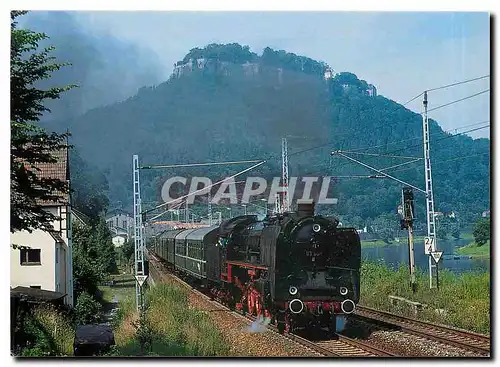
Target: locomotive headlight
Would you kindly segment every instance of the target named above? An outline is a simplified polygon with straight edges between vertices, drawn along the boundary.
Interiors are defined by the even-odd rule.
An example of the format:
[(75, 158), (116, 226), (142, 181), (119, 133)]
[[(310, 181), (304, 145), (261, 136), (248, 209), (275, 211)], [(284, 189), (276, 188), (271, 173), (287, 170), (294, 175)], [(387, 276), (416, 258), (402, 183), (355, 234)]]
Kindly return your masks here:
[(289, 291), (290, 294), (293, 295), (297, 294), (298, 290), (296, 287), (292, 286), (290, 286)]
[(348, 293), (348, 289), (345, 287), (340, 287), (340, 294), (342, 295), (346, 295)]
[(314, 224), (313, 227), (313, 231), (316, 233), (320, 231), (321, 230), (321, 226), (318, 224)]

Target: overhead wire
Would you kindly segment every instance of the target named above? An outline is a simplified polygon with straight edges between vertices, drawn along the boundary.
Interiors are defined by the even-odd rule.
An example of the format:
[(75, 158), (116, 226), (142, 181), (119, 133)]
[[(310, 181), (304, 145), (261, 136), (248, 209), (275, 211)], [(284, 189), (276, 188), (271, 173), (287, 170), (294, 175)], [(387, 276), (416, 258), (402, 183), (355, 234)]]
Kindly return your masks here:
[(428, 110), (427, 112), (429, 112), (437, 110), (462, 101), (475, 97), (482, 94), (490, 91), (490, 89), (487, 89), (480, 92), (474, 94), (445, 104), (429, 109)]
[[(389, 145), (399, 144), (400, 143), (414, 140), (418, 139), (422, 139), (422, 135), (415, 137), (388, 143), (371, 146), (358, 148), (350, 149), (348, 150), (353, 151), (364, 150), (382, 147)], [(474, 126), (490, 122), (490, 120), (485, 120), (476, 123), (464, 125), (453, 129), (443, 130), (442, 132), (446, 133), (450, 133), (466, 127)], [(433, 136), (441, 134), (439, 133), (432, 133), (434, 134), (429, 134), (430, 137)]]
[[(486, 78), (491, 75), (485, 75), (480, 77), (465, 80), (454, 83), (432, 88), (426, 91), (434, 91), (443, 89), (459, 85)], [(489, 89), (477, 93), (460, 99), (428, 110), (429, 112), (466, 100), (487, 92)], [(289, 154), (288, 157), (303, 153), (313, 150), (321, 148), (333, 143), (330, 141), (327, 143), (315, 146), (296, 152)], [(407, 105), (416, 99), (424, 94), (424, 92), (422, 92), (401, 105), (403, 107)], [(388, 114), (382, 115), (379, 119), (388, 115), (395, 113), (397, 111), (392, 110)], [(335, 136), (337, 137), (350, 134), (352, 133), (346, 133)], [(388, 124), (384, 126), (386, 127), (394, 124)], [(345, 138), (342, 142), (345, 142)]]
[(442, 86), (429, 89), (427, 89), (427, 92), (439, 90), (444, 89), (455, 86), (468, 83), (474, 81), (487, 78), (491, 76), (489, 74), (483, 76), (470, 79)]
[[(465, 156), (457, 157), (445, 160), (440, 161), (432, 162), (432, 166), (443, 163), (457, 160), (484, 155), (490, 154), (490, 152), (482, 152), (484, 153), (479, 153)], [(424, 167), (419, 166), (421, 167), (410, 167), (402, 169), (399, 169), (395, 171), (392, 172), (394, 173), (399, 172), (411, 169), (420, 169)]]
[[(489, 127), (489, 123), (487, 126), (480, 127), (478, 128), (472, 129), (455, 134), (446, 136), (439, 139), (437, 139), (433, 141), (434, 143), (440, 141), (447, 139), (456, 137), (471, 132), (483, 129)], [(413, 145), (401, 148), (388, 153), (386, 154), (393, 154), (409, 149), (416, 147), (421, 147), (423, 143), (419, 143)], [(335, 168), (342, 168), (351, 163), (347, 162)], [(473, 126), (477, 124), (470, 124), (468, 125), (464, 125), (462, 128), (466, 126)], [(319, 173), (319, 171), (315, 171), (313, 172), (305, 173), (308, 174), (315, 173)], [(316, 166), (322, 166), (327, 164), (323, 163)], [(436, 134), (432, 134), (433, 136), (438, 135)], [(410, 168), (412, 167), (404, 169), (412, 169)], [(335, 177), (337, 176), (333, 176), (331, 177)], [(368, 149), (369, 147), (365, 148)]]

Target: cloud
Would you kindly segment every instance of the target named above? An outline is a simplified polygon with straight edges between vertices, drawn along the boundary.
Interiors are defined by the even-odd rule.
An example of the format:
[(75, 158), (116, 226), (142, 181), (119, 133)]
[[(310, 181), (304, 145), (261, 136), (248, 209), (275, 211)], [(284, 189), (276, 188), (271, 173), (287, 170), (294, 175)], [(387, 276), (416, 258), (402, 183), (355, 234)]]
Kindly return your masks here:
[(135, 94), (140, 87), (161, 82), (166, 77), (161, 64), (154, 52), (137, 44), (115, 36), (107, 32), (95, 32), (85, 13), (56, 11), (58, 12), (30, 12), (19, 22), (20, 27), (26, 27), (38, 32), (45, 32), (51, 38), (41, 46), (53, 45), (56, 49), (53, 53), (59, 62), (68, 62), (72, 65), (55, 72), (50, 80), (46, 82), (46, 86), (58, 86), (76, 84), (80, 86), (63, 94), (60, 100), (51, 102), (49, 107), (54, 111), (50, 116), (51, 119), (62, 119), (81, 114), (90, 109), (125, 99)]

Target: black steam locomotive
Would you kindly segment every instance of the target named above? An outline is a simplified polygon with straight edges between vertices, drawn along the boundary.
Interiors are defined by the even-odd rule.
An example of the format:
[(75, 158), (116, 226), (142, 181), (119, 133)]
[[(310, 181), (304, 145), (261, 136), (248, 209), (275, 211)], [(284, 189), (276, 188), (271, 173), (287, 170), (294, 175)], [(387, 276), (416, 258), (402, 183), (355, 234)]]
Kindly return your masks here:
[(271, 319), (282, 332), (291, 332), (297, 328), (326, 327), (334, 331), (337, 316), (352, 313), (359, 300), (360, 260), (361, 255), (360, 240), (355, 229), (338, 227), (338, 219), (314, 215), (314, 205), (301, 205), (298, 211), (270, 216), (261, 221), (252, 215), (236, 217), (224, 222), (220, 226), (197, 229), (165, 231), (149, 241), (150, 250), (178, 272), (203, 287), (216, 299), (232, 308), (251, 314)]

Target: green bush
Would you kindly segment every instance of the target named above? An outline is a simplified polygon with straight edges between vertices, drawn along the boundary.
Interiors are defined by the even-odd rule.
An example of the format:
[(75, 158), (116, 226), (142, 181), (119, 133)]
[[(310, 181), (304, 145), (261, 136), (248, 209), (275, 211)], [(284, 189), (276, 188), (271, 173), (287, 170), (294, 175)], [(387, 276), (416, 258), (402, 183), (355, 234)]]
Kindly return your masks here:
[(102, 317), (102, 305), (96, 300), (92, 296), (85, 292), (83, 292), (78, 296), (76, 304), (74, 311), (75, 315), (75, 323), (78, 325), (83, 325), (88, 324), (99, 323)]
[(67, 313), (50, 305), (34, 306), (27, 314), (21, 327), (23, 331), (25, 343), (16, 354), (28, 357), (56, 356), (73, 355), (73, 342), (75, 333), (70, 318)]

